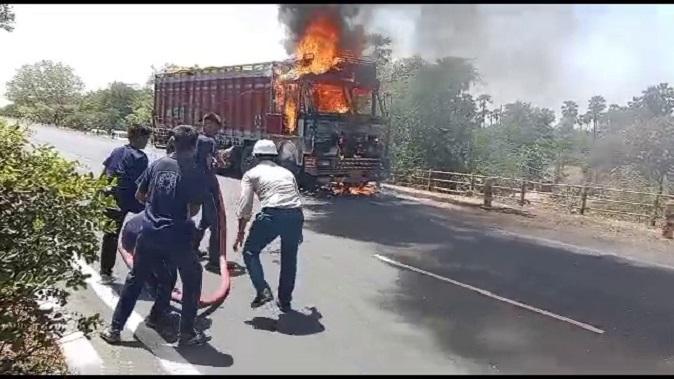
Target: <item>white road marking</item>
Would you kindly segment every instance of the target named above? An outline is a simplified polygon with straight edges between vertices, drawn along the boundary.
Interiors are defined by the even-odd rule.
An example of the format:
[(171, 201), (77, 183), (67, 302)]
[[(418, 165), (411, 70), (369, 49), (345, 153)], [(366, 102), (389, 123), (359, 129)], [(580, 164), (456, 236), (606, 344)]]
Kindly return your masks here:
[(588, 324), (581, 322), (562, 316), (513, 300), (499, 296), (489, 291), (485, 290), (448, 278), (426, 271), (425, 270), (396, 261), (375, 253), (374, 257), (382, 261), (397, 267), (403, 268), (428, 276), (447, 282), (480, 294), (518, 307), (522, 308), (550, 317), (579, 327), (586, 330), (599, 334), (605, 333), (605, 331)]
[[(96, 294), (110, 309), (114, 309), (120, 297), (113, 291), (111, 287), (99, 283), (100, 277), (96, 270), (81, 260), (77, 261), (83, 273), (91, 275), (86, 281)], [(161, 358), (155, 355), (161, 365), (168, 373), (178, 375), (202, 375), (191, 363), (176, 362)], [(134, 333), (138, 327), (144, 320), (137, 312), (133, 311), (127, 321), (125, 328)]]
[(76, 332), (61, 338), (58, 343), (65, 357), (69, 370), (74, 374), (92, 374), (101, 366), (103, 362), (90, 341), (86, 338), (82, 332)]

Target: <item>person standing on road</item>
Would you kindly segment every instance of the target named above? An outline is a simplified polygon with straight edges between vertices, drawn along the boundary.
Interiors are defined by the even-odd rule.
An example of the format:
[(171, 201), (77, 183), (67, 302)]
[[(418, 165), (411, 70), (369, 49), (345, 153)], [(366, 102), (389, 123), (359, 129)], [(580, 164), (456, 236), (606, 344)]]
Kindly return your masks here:
[(129, 144), (115, 148), (103, 163), (104, 168), (103, 174), (111, 180), (116, 177), (117, 182), (110, 192), (114, 197), (117, 208), (108, 208), (105, 215), (114, 222), (115, 228), (112, 232), (104, 234), (102, 242), (100, 255), (101, 259), (100, 266), (101, 284), (111, 284), (115, 279), (111, 273), (116, 262), (117, 248), (117, 243), (122, 225), (128, 213), (137, 213), (143, 210), (144, 206), (136, 200), (134, 196), (137, 189), (136, 181), (148, 166), (148, 158), (142, 150), (146, 147), (151, 134), (151, 129), (141, 125), (132, 125), (127, 129)]
[(253, 285), (258, 293), (251, 304), (252, 309), (259, 307), (274, 299), (265, 277), (259, 256), (261, 251), (279, 235), (281, 239), (281, 263), (277, 305), (282, 312), (287, 312), (291, 309), (292, 293), (294, 289), (297, 265), (298, 246), (302, 239), (302, 231), (304, 219), (299, 191), (294, 175), (288, 170), (275, 163), (278, 153), (274, 142), (270, 140), (260, 140), (254, 145), (252, 154), (259, 163), (245, 173), (241, 181), (241, 195), (237, 211), (238, 223), (238, 233), (233, 247), (236, 252), (244, 240), (245, 229), (252, 213), (254, 194), (258, 196), (261, 203), (261, 210), (256, 216), (243, 247), (243, 258)]
[[(114, 313), (110, 327), (101, 332), (101, 336), (107, 343), (117, 343), (121, 340), (120, 333), (134, 308), (139, 295), (148, 276), (162, 265), (162, 261), (168, 261), (172, 267), (167, 270), (157, 270), (166, 274), (172, 272), (177, 267), (183, 286), (183, 293), (178, 342), (178, 346), (202, 344), (209, 340), (205, 335), (194, 328), (194, 324), (201, 292), (202, 276), (202, 269), (195, 254), (191, 253), (195, 227), (191, 217), (197, 214), (204, 195), (204, 177), (195, 164), (197, 133), (192, 127), (185, 125), (174, 128), (175, 144), (175, 152), (152, 163), (139, 180), (136, 198), (146, 205), (142, 227), (136, 242), (133, 266), (127, 277)], [(148, 328), (163, 324), (162, 316), (166, 315), (170, 300), (170, 278), (161, 278), (155, 303), (146, 321)]]
[(210, 234), (208, 248), (208, 262), (205, 267), (207, 270), (218, 273), (220, 269), (219, 263), (220, 249), (218, 214), (220, 202), (218, 200), (219, 193), (218, 188), (219, 184), (216, 175), (216, 166), (223, 167), (224, 163), (221, 158), (217, 153), (217, 144), (214, 138), (222, 126), (220, 117), (214, 113), (208, 113), (203, 118), (203, 133), (199, 134), (197, 142), (196, 159), (197, 168), (205, 175), (206, 181), (207, 189), (202, 206), (202, 215), (195, 235), (194, 244), (194, 248), (199, 256), (205, 255), (200, 252), (199, 246), (207, 229), (210, 229)]

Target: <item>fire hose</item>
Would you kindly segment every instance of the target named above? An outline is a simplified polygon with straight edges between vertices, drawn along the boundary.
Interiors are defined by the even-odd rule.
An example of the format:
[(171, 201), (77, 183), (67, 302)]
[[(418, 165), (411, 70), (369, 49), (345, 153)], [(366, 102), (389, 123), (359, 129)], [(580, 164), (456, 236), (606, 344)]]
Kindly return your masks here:
[[(219, 286), (215, 292), (207, 294), (202, 293), (199, 302), (199, 308), (203, 308), (222, 303), (227, 297), (230, 292), (231, 283), (229, 272), (227, 267), (226, 250), (226, 214), (221, 192), (219, 186), (217, 186), (217, 197), (219, 206), (217, 213), (218, 220), (219, 246), (220, 258), (219, 256), (220, 278)], [(122, 246), (121, 239), (118, 243), (118, 251), (129, 269), (133, 268), (133, 257), (134, 251), (128, 251)], [(181, 304), (182, 298), (182, 291), (177, 287), (172, 290), (171, 299)], [(156, 278), (153, 274), (148, 277), (148, 283), (152, 288), (156, 288)]]

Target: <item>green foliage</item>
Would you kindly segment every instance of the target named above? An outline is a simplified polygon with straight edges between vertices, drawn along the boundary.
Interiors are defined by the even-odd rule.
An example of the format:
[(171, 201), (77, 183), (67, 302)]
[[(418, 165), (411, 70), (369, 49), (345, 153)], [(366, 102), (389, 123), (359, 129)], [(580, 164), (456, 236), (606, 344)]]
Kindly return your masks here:
[[(54, 335), (58, 335), (64, 331), (63, 321), (46, 319), (37, 309), (36, 298), (51, 296), (64, 304), (70, 291), (84, 286), (85, 275), (72, 265), (76, 258), (91, 263), (97, 258), (98, 244), (97, 232), (112, 227), (103, 214), (105, 207), (112, 205), (112, 199), (101, 194), (107, 184), (104, 179), (94, 178), (92, 174), (81, 175), (76, 170), (76, 164), (63, 159), (51, 147), (35, 146), (28, 144), (26, 130), (0, 122), (0, 189), (0, 299), (0, 350), (2, 357), (0, 373), (34, 373), (49, 372), (49, 367), (43, 367), (43, 363), (32, 360), (33, 353), (49, 345)], [(79, 325), (88, 328), (97, 320), (96, 316), (80, 318)]]
[(7, 83), (6, 97), (15, 104), (19, 112), (23, 116), (42, 123), (60, 124), (68, 113), (74, 109), (83, 88), (83, 83), (74, 73), (71, 67), (48, 60), (44, 60), (30, 65), (24, 65), (18, 69), (13, 79)]
[(8, 32), (12, 32), (14, 29), (15, 13), (14, 13), (10, 4), (0, 4), (0, 28)]
[(392, 97), (391, 121), (392, 125), (392, 152), (395, 166), (400, 168), (415, 167), (431, 167), (455, 170), (464, 169), (468, 166), (471, 146), (472, 130), (477, 127), (476, 120), (476, 107), (474, 99), (466, 92), (470, 86), (478, 77), (474, 66), (467, 60), (449, 57), (430, 63), (417, 56), (394, 62), (388, 73), (384, 88)]
[(670, 87), (667, 83), (661, 83), (656, 86), (649, 86), (646, 90), (642, 91), (642, 96), (634, 98), (632, 102), (630, 102), (629, 106), (635, 109), (639, 109), (643, 111), (646, 117), (652, 117), (667, 116), (671, 115), (674, 108), (674, 89)]

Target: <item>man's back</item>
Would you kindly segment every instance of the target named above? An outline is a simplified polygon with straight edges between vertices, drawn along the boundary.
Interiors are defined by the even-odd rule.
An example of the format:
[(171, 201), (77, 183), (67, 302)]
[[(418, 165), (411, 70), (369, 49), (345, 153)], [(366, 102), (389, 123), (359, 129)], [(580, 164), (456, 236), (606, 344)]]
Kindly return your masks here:
[(184, 235), (190, 234), (190, 230), (193, 226), (191, 220), (188, 207), (189, 203), (199, 203), (203, 189), (203, 175), (199, 175), (192, 162), (178, 162), (174, 155), (163, 157), (152, 163), (139, 182), (139, 190), (148, 194), (145, 212), (145, 216), (149, 223), (149, 234), (165, 237), (170, 241), (177, 242), (185, 242), (190, 239)]
[(271, 161), (264, 160), (246, 172), (242, 179), (242, 197), (238, 213), (239, 217), (249, 215), (252, 211), (252, 193), (257, 194), (263, 208), (298, 208), (302, 206), (300, 195), (295, 178), (293, 173)]
[(134, 212), (138, 212), (142, 210), (143, 206), (135, 200), (134, 196), (137, 189), (136, 182), (148, 166), (148, 158), (144, 152), (128, 144), (114, 149), (108, 158), (103, 162), (106, 174), (111, 177), (117, 177), (117, 185), (114, 191), (117, 203), (120, 208)]

